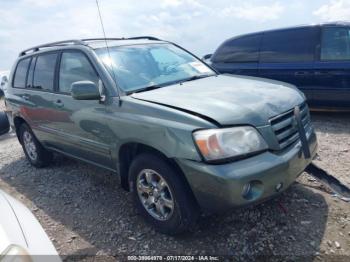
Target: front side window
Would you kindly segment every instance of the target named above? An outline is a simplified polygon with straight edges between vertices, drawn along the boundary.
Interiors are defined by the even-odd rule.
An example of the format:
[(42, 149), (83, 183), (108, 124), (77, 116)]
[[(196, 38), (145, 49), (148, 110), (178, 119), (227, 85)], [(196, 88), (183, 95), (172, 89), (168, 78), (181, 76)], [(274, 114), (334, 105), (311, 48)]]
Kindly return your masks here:
[(341, 60), (350, 60), (350, 28), (344, 27), (331, 27), (327, 28), (324, 28), (322, 33), (321, 50), (321, 60), (325, 61), (326, 60), (330, 61)]
[(314, 61), (316, 41), (317, 39), (317, 29), (313, 28), (300, 28), (296, 29), (284, 30), (282, 31), (268, 32), (264, 34), (262, 44), (260, 55), (260, 62), (266, 63), (301, 62), (309, 62)]
[(54, 86), (54, 75), (56, 62), (57, 58), (57, 54), (55, 53), (51, 53), (47, 54), (43, 54), (38, 56), (35, 67), (34, 76), (34, 82), (33, 80), (34, 85), (33, 87), (37, 89), (43, 90), (52, 91)]
[(30, 58), (27, 58), (20, 61), (19, 62), (17, 66), (14, 78), (14, 87), (19, 88), (25, 88), (26, 80), (27, 73), (30, 60)]
[(211, 75), (215, 75), (215, 72), (192, 55), (174, 45), (161, 43), (163, 44), (142, 44), (114, 47), (110, 47), (109, 51), (105, 48), (96, 49), (96, 52), (104, 64), (109, 70), (111, 74), (116, 80), (117, 84), (125, 91), (129, 93), (153, 86), (159, 87), (195, 78), (205, 77)]
[(218, 50), (214, 56), (212, 60), (216, 63), (223, 63), (246, 62), (258, 62), (260, 44), (261, 40), (261, 35), (259, 34), (257, 35), (253, 35), (240, 37), (232, 40), (229, 40), (222, 45)]
[(98, 77), (92, 66), (85, 55), (80, 52), (64, 52), (62, 55), (59, 74), (59, 91), (65, 93), (70, 93), (72, 83), (79, 81), (91, 81), (98, 85)]

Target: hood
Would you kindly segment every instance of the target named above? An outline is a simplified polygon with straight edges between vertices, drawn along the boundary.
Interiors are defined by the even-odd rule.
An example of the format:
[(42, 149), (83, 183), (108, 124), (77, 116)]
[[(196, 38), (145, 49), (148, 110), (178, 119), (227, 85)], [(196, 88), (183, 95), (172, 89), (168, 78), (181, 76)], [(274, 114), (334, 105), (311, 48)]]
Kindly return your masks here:
[(300, 104), (305, 100), (302, 95), (296, 88), (291, 85), (276, 81), (259, 78), (242, 76), (236, 76), (220, 75), (174, 85), (173, 85), (150, 91), (132, 94), (133, 98), (156, 103), (195, 113), (211, 119), (217, 122), (221, 125), (247, 124), (255, 126), (261, 126), (269, 124), (268, 120), (273, 117), (287, 111)]

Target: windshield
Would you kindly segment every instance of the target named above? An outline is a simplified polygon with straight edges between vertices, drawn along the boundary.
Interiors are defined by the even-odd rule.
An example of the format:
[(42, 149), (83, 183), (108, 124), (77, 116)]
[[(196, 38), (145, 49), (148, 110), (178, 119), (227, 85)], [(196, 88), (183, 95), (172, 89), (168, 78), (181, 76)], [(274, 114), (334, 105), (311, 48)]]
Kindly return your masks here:
[(122, 89), (128, 93), (135, 92), (139, 90), (147, 89), (147, 87), (159, 87), (187, 80), (208, 76), (215, 75), (214, 71), (190, 54), (183, 50), (171, 44), (148, 44), (110, 47), (108, 52), (107, 48), (100, 48), (95, 51), (108, 69), (116, 79), (117, 83)]

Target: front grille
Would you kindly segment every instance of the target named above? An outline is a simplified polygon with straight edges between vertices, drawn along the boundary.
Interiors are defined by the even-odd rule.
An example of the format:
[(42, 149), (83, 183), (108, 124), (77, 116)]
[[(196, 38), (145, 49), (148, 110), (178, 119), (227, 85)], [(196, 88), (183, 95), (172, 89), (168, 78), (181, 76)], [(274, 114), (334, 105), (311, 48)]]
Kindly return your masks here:
[[(297, 125), (296, 120), (294, 114), (294, 108), (288, 111), (271, 119), (270, 120), (271, 125), (274, 132), (276, 136), (280, 149), (284, 149), (295, 142), (299, 140), (299, 134)], [(304, 102), (300, 107), (300, 115), (302, 119), (302, 122), (306, 132), (310, 130), (311, 126), (309, 110), (307, 105)]]

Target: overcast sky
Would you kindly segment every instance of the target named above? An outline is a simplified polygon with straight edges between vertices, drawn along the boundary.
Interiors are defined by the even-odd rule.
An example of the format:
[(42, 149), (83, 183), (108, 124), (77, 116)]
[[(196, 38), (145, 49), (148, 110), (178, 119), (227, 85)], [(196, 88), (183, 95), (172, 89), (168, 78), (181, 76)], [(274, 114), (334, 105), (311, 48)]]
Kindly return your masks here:
[[(256, 31), (293, 25), (316, 23), (328, 21), (350, 20), (350, 0), (217, 0), (99, 0), (106, 31), (107, 37), (123, 37), (145, 35), (151, 35), (176, 42), (200, 56), (213, 52), (222, 41), (235, 35)], [(38, 44), (66, 39), (90, 37), (102, 37), (102, 32), (97, 11), (95, 0), (0, 0), (0, 71), (11, 68), (18, 54), (21, 50)]]

